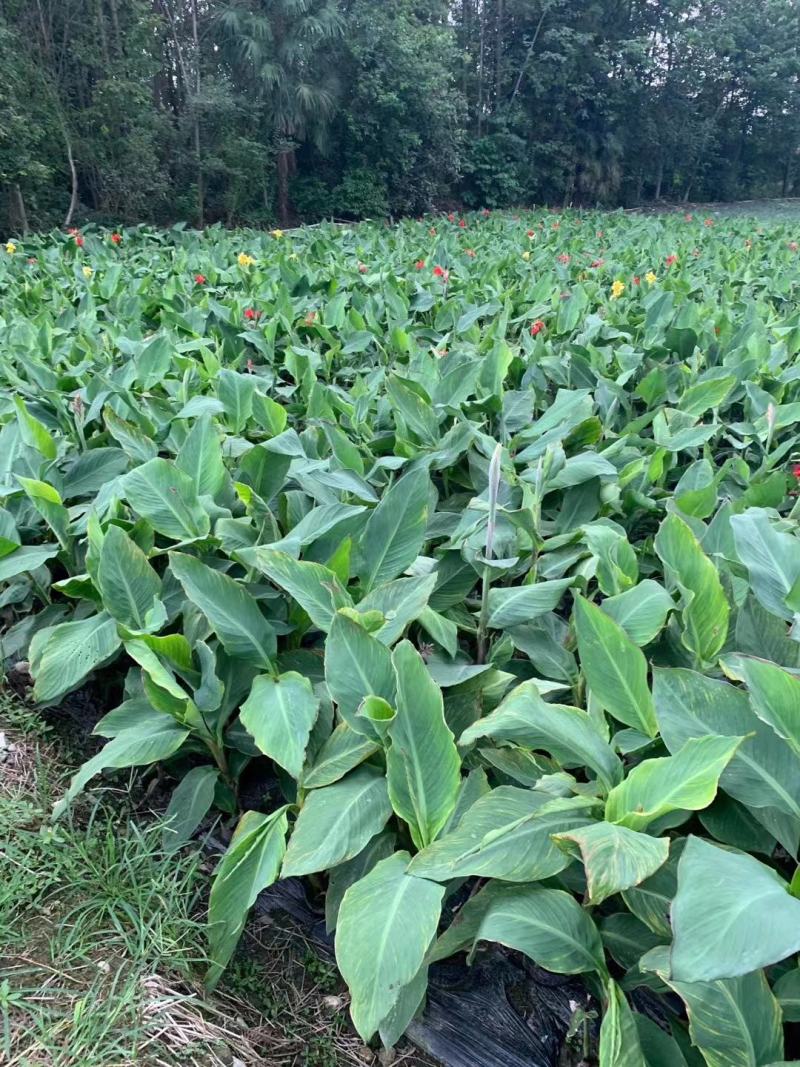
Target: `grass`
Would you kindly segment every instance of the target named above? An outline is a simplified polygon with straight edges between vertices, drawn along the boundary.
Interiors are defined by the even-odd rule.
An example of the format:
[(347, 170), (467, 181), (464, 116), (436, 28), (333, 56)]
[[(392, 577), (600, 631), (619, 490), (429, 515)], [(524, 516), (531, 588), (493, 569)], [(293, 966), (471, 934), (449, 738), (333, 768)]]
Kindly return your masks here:
[(335, 969), (293, 932), (267, 921), (253, 923), (248, 937), (219, 989), (209, 996), (201, 988), (204, 968), (203, 901), (209, 868), (201, 851), (188, 849), (170, 858), (161, 852), (159, 822), (134, 822), (118, 791), (97, 788), (69, 815), (54, 825), (48, 816), (70, 772), (40, 716), (17, 698), (0, 690), (0, 974), (0, 1062), (11, 1067), (178, 1067), (256, 1067), (339, 1067), (376, 1062), (345, 1023), (347, 1002)]

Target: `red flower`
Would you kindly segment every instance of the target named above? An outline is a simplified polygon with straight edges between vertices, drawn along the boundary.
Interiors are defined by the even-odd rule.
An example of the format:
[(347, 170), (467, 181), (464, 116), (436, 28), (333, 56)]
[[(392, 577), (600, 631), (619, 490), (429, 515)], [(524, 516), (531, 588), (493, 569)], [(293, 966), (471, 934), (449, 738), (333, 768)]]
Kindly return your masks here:
[(593, 261), (590, 265), (590, 268), (597, 269), (603, 266), (604, 260), (601, 258)]
[(563, 264), (568, 264), (570, 261), (570, 257), (567, 253), (562, 253), (557, 257), (559, 262)]
[(667, 267), (671, 266), (677, 262), (678, 258), (676, 254), (672, 254), (667, 256), (665, 262)]
[(445, 269), (438, 265), (434, 269), (433, 273), (436, 277), (440, 278), (444, 284), (447, 284), (449, 280), (449, 270)]
[(366, 264), (362, 262), (359, 262), (358, 267), (359, 272), (363, 274), (367, 272), (368, 268)]
[(689, 222), (693, 221), (693, 215), (690, 213), (686, 213), (684, 217), (685, 221)]
[(252, 358), (248, 358), (246, 365), (247, 372), (252, 374), (254, 372), (255, 366)]
[(604, 235), (604, 231), (603, 230), (599, 230), (595, 233), (598, 239), (602, 239)]
[(489, 209), (485, 208), (484, 208), (482, 212), (483, 217), (486, 218), (490, 217), (491, 213)]
[(312, 326), (316, 318), (316, 311), (310, 310), (306, 315), (304, 321), (306, 326)]
[(634, 276), (633, 281), (634, 286), (639, 286), (640, 284), (640, 277), (638, 276)]
[(437, 231), (435, 227), (431, 227), (429, 230), (429, 235), (432, 236), (436, 236)]
[(791, 240), (788, 245), (789, 250), (793, 252), (797, 252), (800, 247), (797, 242)]
[(77, 247), (83, 247), (84, 243), (84, 237), (79, 233), (75, 235), (74, 240)]
[(545, 327), (545, 323), (541, 320), (536, 319), (530, 328), (530, 334), (534, 337), (538, 335)]
[(29, 257), (27, 262), (31, 265), (36, 265), (38, 260), (34, 257)]
[(560, 222), (555, 220), (552, 224), (551, 228), (554, 230), (558, 230), (560, 227)]
[(122, 241), (122, 235), (117, 232), (111, 233), (110, 239), (115, 245), (119, 245)]
[(67, 232), (68, 232), (68, 235), (73, 236), (77, 235), (79, 232), (77, 228), (75, 227), (70, 227)]
[(261, 315), (261, 311), (251, 308), (245, 308), (244, 315), (245, 319), (250, 320), (257, 320)]
[(197, 274), (194, 276), (194, 280), (197, 285), (204, 285), (206, 282), (206, 277), (201, 274)]
[(447, 217), (449, 222), (451, 222), (451, 223), (455, 221), (455, 215), (453, 212), (449, 212)]
[(800, 463), (795, 463), (792, 467), (792, 474), (796, 479), (800, 479)]
[(530, 229), (528, 230), (527, 231), (527, 235), (530, 239), (531, 238), (535, 237), (535, 231), (531, 229)]
[(714, 226), (714, 224), (715, 224), (713, 219), (709, 217), (709, 218), (704, 219), (704, 226), (709, 228)]
[(469, 248), (465, 250), (465, 254), (469, 257), (471, 258), (475, 258), (476, 254), (474, 249)]
[(419, 259), (415, 264), (416, 271), (422, 270), (426, 266), (425, 259)]
[(463, 229), (466, 228), (467, 224), (465, 219), (461, 218), (459, 222), (459, 227)]

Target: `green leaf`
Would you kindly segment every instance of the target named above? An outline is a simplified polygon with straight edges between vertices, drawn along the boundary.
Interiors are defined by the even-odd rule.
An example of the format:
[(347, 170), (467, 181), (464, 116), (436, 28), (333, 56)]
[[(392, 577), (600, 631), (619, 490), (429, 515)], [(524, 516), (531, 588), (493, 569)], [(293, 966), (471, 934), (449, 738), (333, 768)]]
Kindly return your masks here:
[(242, 816), (229, 846), (217, 868), (209, 897), (209, 934), (211, 965), (207, 981), (211, 985), (215, 984), (231, 957), (243, 930), (249, 911), (261, 891), (270, 885), (277, 879), (285, 849), (287, 825), (286, 807), (268, 815), (250, 810)]
[(793, 612), (786, 604), (786, 598), (791, 592), (800, 577), (800, 541), (793, 534), (778, 531), (770, 520), (769, 513), (762, 508), (751, 508), (742, 514), (731, 516), (730, 522), (739, 558), (748, 570), (751, 588), (759, 601), (767, 611), (787, 620), (792, 620)]
[(122, 644), (114, 620), (104, 612), (79, 621), (64, 623), (39, 631), (32, 642), (30, 652), (31, 672), (35, 681), (33, 693), (35, 700), (41, 703), (51, 703), (78, 687), (92, 671), (115, 656)]
[(376, 609), (384, 616), (385, 620), (381, 627), (374, 632), (374, 636), (385, 645), (392, 645), (401, 635), (408, 625), (424, 612), (437, 579), (436, 573), (419, 578), (401, 578), (373, 589), (358, 605), (358, 611), (363, 614)]
[(351, 993), (351, 1016), (356, 1029), (364, 1041), (368, 1041), (394, 1007), (403, 988), (415, 979), (438, 927), (444, 888), (407, 873), (408, 853), (400, 852), (377, 863), (371, 871), (348, 889), (340, 906), (336, 934), (336, 960)]
[(601, 975), (607, 974), (600, 934), (588, 914), (568, 892), (529, 885), (502, 886), (492, 897), (478, 928), (475, 942), (483, 940), (497, 942), (528, 956), (541, 967), (558, 974), (571, 974), (596, 971)]
[(599, 1067), (648, 1067), (642, 1051), (635, 1019), (625, 996), (617, 984), (610, 978), (606, 985), (606, 1000), (599, 1038)]
[(395, 833), (385, 832), (374, 836), (361, 851), (350, 860), (335, 867), (330, 871), (325, 899), (326, 930), (330, 933), (336, 928), (341, 902), (347, 889), (371, 871), (377, 863), (393, 854), (395, 850)]
[(173, 792), (164, 817), (164, 825), (162, 831), (162, 847), (166, 853), (174, 853), (187, 843), (209, 810), (214, 800), (214, 794), (219, 775), (217, 768), (210, 766), (201, 766), (190, 769)]
[(340, 608), (353, 607), (352, 600), (332, 571), (318, 563), (297, 561), (286, 553), (266, 547), (240, 550), (238, 556), (246, 565), (255, 567), (270, 578), (272, 582), (290, 594), (308, 615), (315, 626), (326, 633), (330, 630), (334, 617)]
[(319, 788), (335, 782), (379, 750), (379, 743), (353, 731), (345, 721), (338, 724), (317, 754), (312, 766), (307, 769), (302, 778), (303, 789)]
[(589, 688), (607, 711), (620, 721), (652, 737), (658, 732), (652, 700), (647, 682), (647, 663), (641, 650), (628, 638), (623, 629), (599, 608), (582, 597), (576, 595), (574, 614), (579, 655)]
[(328, 869), (353, 858), (373, 836), (381, 831), (392, 813), (385, 779), (382, 772), (364, 765), (331, 785), (311, 791), (305, 799), (291, 837), (282, 869), (282, 877), (298, 876)]
[(207, 495), (213, 498), (219, 494), (229, 479), (223, 461), (219, 438), (210, 414), (203, 414), (195, 421), (179, 449), (175, 462), (176, 467), (189, 476), (195, 493), (199, 496)]
[(97, 583), (104, 607), (117, 621), (130, 630), (141, 631), (161, 626), (166, 620), (164, 612), (158, 613), (154, 610), (160, 602), (161, 590), (161, 580), (138, 545), (119, 527), (110, 524), (105, 534), (98, 563)]
[(741, 976), (779, 961), (800, 950), (800, 902), (790, 894), (788, 885), (774, 870), (748, 855), (728, 850), (697, 837), (689, 837), (678, 866), (678, 887), (671, 912), (674, 939), (670, 956), (670, 976), (677, 981), (700, 982)]
[(701, 663), (712, 663), (726, 642), (728, 628), (729, 606), (724, 594), (717, 569), (703, 551), (689, 526), (673, 512), (663, 521), (655, 538), (655, 548), (666, 569), (673, 577), (683, 597), (682, 617), (683, 623), (682, 642)]
[(534, 681), (529, 681), (516, 686), (489, 716), (478, 720), (462, 734), (458, 744), (463, 747), (482, 737), (491, 737), (501, 741), (511, 741), (531, 748), (546, 751), (565, 767), (590, 767), (607, 790), (622, 779), (622, 764), (589, 715), (580, 709), (564, 705), (550, 704), (543, 700)]
[(56, 442), (45, 426), (28, 411), (23, 399), (19, 396), (14, 396), (14, 401), (20, 433), (24, 444), (36, 450), (48, 460), (55, 460), (57, 453)]
[(600, 603), (600, 608), (622, 628), (633, 643), (641, 647), (651, 643), (665, 625), (669, 612), (675, 609), (675, 603), (662, 585), (650, 579), (646, 579), (632, 588), (615, 596), (608, 597)]
[(673, 811), (684, 810), (699, 810), (709, 805), (716, 795), (720, 776), (741, 743), (743, 738), (708, 735), (688, 740), (673, 756), (644, 760), (632, 769), (624, 781), (609, 792), (606, 807), (606, 819), (634, 830), (644, 829), (652, 821)]
[(362, 563), (358, 572), (366, 588), (370, 589), (397, 577), (413, 563), (422, 548), (428, 516), (428, 505), (430, 482), (427, 470), (419, 468), (400, 479), (385, 493), (367, 521), (360, 543)]
[(555, 842), (569, 852), (577, 851), (583, 862), (587, 878), (588, 902), (594, 905), (602, 903), (607, 897), (637, 885), (650, 876), (667, 860), (670, 840), (655, 838), (615, 824), (600, 822), (553, 835)]
[(546, 793), (509, 786), (500, 786), (477, 799), (462, 817), (457, 826), (415, 856), (409, 868), (413, 873), (439, 881), (471, 876), (489, 877), (511, 882), (527, 882), (551, 877), (567, 867), (572, 860), (552, 841), (552, 835), (586, 825), (591, 821), (593, 800), (581, 797), (555, 798)]
[(254, 679), (250, 693), (240, 710), (240, 721), (253, 738), (258, 748), (282, 767), (296, 780), (300, 778), (310, 734), (318, 713), (320, 702), (314, 693), (310, 681), (301, 674), (292, 671), (276, 676), (260, 675)]
[(99, 753), (83, 764), (75, 775), (71, 778), (69, 787), (63, 799), (56, 804), (53, 812), (54, 818), (59, 817), (70, 803), (83, 789), (90, 779), (103, 770), (143, 766), (165, 760), (178, 750), (189, 735), (189, 731), (173, 720), (165, 717), (157, 723), (148, 720), (116, 734)]
[(369, 695), (380, 696), (394, 707), (396, 691), (396, 678), (389, 650), (379, 641), (366, 632), (358, 623), (342, 614), (337, 614), (333, 620), (325, 649), (325, 677), (331, 696), (336, 703), (340, 714), (354, 731), (377, 741), (382, 740), (364, 719), (358, 718), (356, 714), (362, 701)]
[(759, 658), (734, 654), (723, 658), (721, 664), (728, 677), (745, 683), (748, 688), (751, 706), (756, 715), (790, 745), (796, 755), (800, 756), (800, 679), (775, 664)]
[(572, 577), (507, 588), (492, 588), (489, 592), (489, 627), (502, 629), (520, 624), (553, 610), (559, 604), (565, 590), (574, 583)]
[(174, 540), (185, 542), (206, 537), (210, 531), (210, 519), (200, 502), (191, 477), (165, 459), (155, 458), (131, 471), (122, 481), (123, 491), (132, 509), (141, 516), (147, 519), (156, 531)]
[(36, 570), (58, 553), (60, 547), (56, 544), (45, 544), (41, 545), (24, 545), (17, 548), (0, 558), (0, 582), (4, 582), (16, 577), (21, 574)]
[(800, 777), (797, 772), (797, 757), (788, 745), (754, 714), (745, 692), (723, 681), (707, 678), (695, 672), (681, 669), (657, 669), (654, 673), (654, 695), (662, 737), (669, 750), (675, 754), (689, 739), (709, 735), (737, 735), (746, 737), (721, 776), (720, 784), (727, 793), (758, 814), (760, 810), (774, 808), (800, 820)]
[(172, 552), (169, 556), (171, 570), (182, 586), (187, 598), (203, 612), (229, 655), (239, 658), (258, 667), (271, 671), (276, 651), (276, 635), (255, 601), (241, 583), (185, 554)]
[(453, 811), (460, 783), (460, 760), (453, 736), (445, 721), (441, 691), (431, 677), (422, 658), (410, 642), (404, 640), (395, 649), (392, 660), (397, 682), (396, 715), (387, 729), (391, 743), (387, 751), (387, 778), (390, 798), (395, 811), (409, 826), (413, 840), (418, 848), (423, 848), (435, 839)]
[(773, 987), (773, 992), (778, 999), (782, 1010), (784, 1022), (800, 1022), (800, 967), (795, 967), (778, 978)]

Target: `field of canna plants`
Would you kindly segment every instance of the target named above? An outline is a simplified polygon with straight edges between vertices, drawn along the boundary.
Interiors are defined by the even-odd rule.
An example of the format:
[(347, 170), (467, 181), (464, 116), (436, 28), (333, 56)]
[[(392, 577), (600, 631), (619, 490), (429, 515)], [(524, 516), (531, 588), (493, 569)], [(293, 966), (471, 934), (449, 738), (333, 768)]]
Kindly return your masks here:
[(213, 816), (234, 830), (211, 887), (208, 931), (213, 985), (231, 958), (257, 894), (279, 879), (305, 876), (323, 906), (358, 1034), (393, 1047), (424, 1005), (429, 967), (457, 953), (518, 952), (556, 975), (581, 975), (601, 1014), (596, 1053), (604, 1067), (768, 1067), (797, 1054), (790, 1024), (800, 1021), (800, 503), (800, 263), (796, 225), (740, 218), (487, 212), (382, 225), (322, 226), (284, 233), (132, 229), (49, 235), (9, 242), (0, 256), (0, 652), (6, 669), (30, 671), (33, 699), (44, 709), (89, 686), (106, 708), (94, 731), (106, 744), (74, 777), (53, 818), (100, 772), (160, 763), (173, 786), (163, 848), (177, 851)]

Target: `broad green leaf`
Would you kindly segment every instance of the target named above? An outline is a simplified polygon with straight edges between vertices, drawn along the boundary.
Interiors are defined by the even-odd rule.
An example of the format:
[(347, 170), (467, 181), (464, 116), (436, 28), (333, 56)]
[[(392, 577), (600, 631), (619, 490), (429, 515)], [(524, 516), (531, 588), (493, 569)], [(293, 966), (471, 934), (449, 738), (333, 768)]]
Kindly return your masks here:
[(340, 722), (317, 754), (313, 764), (303, 773), (302, 784), (304, 789), (320, 788), (335, 782), (379, 750), (379, 743), (353, 731), (346, 722)]
[(325, 898), (325, 908), (326, 930), (330, 933), (335, 929), (341, 902), (347, 889), (371, 871), (375, 865), (395, 852), (395, 834), (387, 831), (374, 836), (355, 857), (335, 867), (330, 871)]
[(23, 545), (0, 558), (0, 582), (4, 582), (24, 573), (34, 571), (56, 555), (59, 550), (58, 544), (45, 544), (41, 545)]
[(187, 843), (211, 807), (219, 774), (217, 767), (201, 766), (192, 769), (183, 777), (173, 792), (164, 817), (164, 825), (162, 831), (162, 848), (169, 853), (174, 853)]
[(75, 689), (95, 669), (103, 665), (116, 655), (122, 644), (114, 620), (104, 612), (79, 621), (62, 623), (38, 632), (35, 636), (30, 652), (31, 672), (35, 681), (33, 694), (36, 701), (49, 704)]
[(688, 840), (678, 866), (678, 889), (672, 905), (671, 916), (674, 938), (670, 956), (670, 971), (672, 979), (685, 982), (701, 982), (744, 975), (777, 962), (800, 950), (800, 901), (790, 894), (789, 887), (774, 870), (748, 855), (728, 850), (692, 835)]
[(477, 721), (462, 734), (458, 744), (463, 747), (483, 737), (491, 737), (499, 741), (511, 741), (527, 747), (546, 751), (566, 767), (586, 766), (593, 770), (604, 787), (608, 789), (622, 779), (622, 764), (589, 715), (580, 709), (564, 705), (550, 704), (543, 700), (535, 682), (524, 682), (513, 689), (490, 715)]
[(229, 846), (217, 868), (210, 892), (208, 917), (211, 965), (207, 981), (211, 985), (215, 984), (230, 959), (242, 933), (249, 911), (261, 891), (270, 885), (277, 879), (284, 854), (287, 825), (286, 807), (268, 815), (250, 810), (242, 816)]
[(573, 579), (567, 578), (507, 588), (492, 588), (489, 593), (489, 626), (502, 629), (520, 624), (553, 610), (558, 604), (567, 588), (573, 584)]
[(367, 590), (397, 577), (411, 565), (422, 549), (427, 521), (430, 479), (426, 469), (419, 469), (409, 473), (393, 484), (370, 515), (360, 540), (362, 564), (358, 572)]
[(379, 641), (368, 633), (356, 622), (342, 614), (335, 614), (325, 648), (325, 677), (331, 696), (336, 703), (340, 714), (355, 732), (366, 735), (372, 740), (381, 740), (364, 719), (359, 719), (356, 714), (362, 701), (369, 695), (380, 696), (394, 707), (396, 691), (396, 678), (389, 650)]
[(655, 548), (667, 571), (674, 579), (682, 595), (683, 643), (701, 664), (713, 662), (725, 643), (728, 629), (729, 606), (716, 567), (704, 553), (691, 528), (675, 513), (668, 515), (661, 525), (655, 538)]
[(422, 848), (431, 843), (446, 823), (454, 808), (461, 779), (460, 770), (461, 763), (453, 736), (445, 721), (441, 691), (431, 677), (422, 658), (410, 642), (402, 641), (395, 650), (392, 659), (397, 684), (396, 715), (388, 727), (387, 778), (390, 798), (395, 812), (407, 823), (416, 846)]
[(675, 603), (662, 585), (651, 579), (645, 579), (632, 588), (615, 596), (608, 597), (600, 603), (601, 609), (613, 619), (622, 628), (633, 643), (641, 647), (647, 645), (655, 638), (665, 625), (669, 612), (675, 609)]
[(800, 540), (791, 534), (777, 530), (771, 521), (767, 511), (760, 508), (751, 508), (741, 514), (731, 516), (730, 522), (733, 532), (738, 556), (748, 571), (751, 587), (756, 597), (767, 611), (786, 620), (792, 620), (793, 612), (786, 604), (786, 598), (791, 592), (800, 577)]
[(371, 838), (382, 830), (391, 815), (391, 810), (385, 778), (381, 772), (364, 765), (333, 784), (311, 791), (305, 798), (290, 839), (282, 869), (282, 877), (297, 876), (327, 870), (356, 856)]
[(753, 712), (791, 746), (796, 755), (800, 757), (800, 679), (773, 663), (755, 657), (733, 654), (722, 658), (722, 667), (728, 677), (745, 683), (749, 692), (750, 702)]
[(652, 821), (673, 811), (684, 810), (699, 810), (709, 805), (716, 795), (720, 776), (744, 738), (707, 735), (688, 740), (673, 756), (644, 760), (633, 768), (624, 780), (609, 793), (606, 806), (606, 820), (637, 830), (645, 829)]
[(475, 941), (485, 940), (497, 942), (528, 956), (544, 969), (561, 974), (571, 974), (596, 971), (605, 976), (606, 968), (601, 939), (594, 923), (587, 913), (568, 892), (529, 885), (503, 887), (493, 895), (478, 928)]
[(223, 462), (219, 438), (210, 414), (203, 414), (195, 421), (179, 450), (175, 462), (176, 467), (188, 475), (192, 482), (195, 493), (199, 496), (207, 495), (213, 498), (221, 491), (228, 479), (227, 473)]
[(572, 859), (552, 841), (552, 835), (586, 825), (591, 822), (594, 804), (591, 799), (582, 797), (554, 798), (546, 793), (509, 786), (501, 786), (475, 800), (454, 829), (418, 853), (409, 869), (418, 875), (441, 881), (470, 876), (489, 877), (511, 882), (530, 882), (553, 876), (568, 866)]
[(165, 760), (178, 750), (189, 735), (189, 731), (176, 722), (163, 717), (158, 724), (148, 720), (116, 734), (99, 753), (83, 764), (75, 775), (71, 778), (69, 787), (63, 799), (54, 806), (53, 817), (59, 817), (69, 804), (83, 789), (90, 779), (103, 770), (143, 766)]
[(609, 979), (606, 985), (606, 995), (603, 1016), (599, 1038), (599, 1067), (648, 1067), (642, 1051), (635, 1019), (624, 993), (613, 979)]
[(797, 772), (797, 757), (788, 745), (755, 715), (745, 692), (727, 683), (683, 669), (659, 669), (654, 672), (654, 695), (662, 738), (670, 751), (675, 754), (689, 739), (711, 734), (746, 737), (721, 776), (720, 784), (727, 793), (755, 811), (774, 808), (800, 820), (800, 777)]
[(553, 835), (555, 842), (568, 852), (577, 852), (582, 860), (586, 873), (589, 904), (600, 904), (608, 897), (638, 884), (650, 876), (666, 861), (669, 851), (669, 839), (657, 838), (607, 822), (599, 822)]
[(800, 1022), (800, 967), (795, 967), (779, 977), (773, 986), (773, 992), (778, 999), (782, 1010), (784, 1022)]
[(118, 526), (111, 524), (106, 531), (98, 561), (97, 582), (105, 610), (127, 629), (140, 631), (158, 627), (166, 621), (164, 613), (157, 614), (154, 610), (160, 602), (162, 584), (161, 580), (138, 545)]
[(352, 600), (333, 572), (321, 564), (296, 560), (286, 553), (266, 547), (241, 550), (237, 556), (249, 566), (253, 566), (269, 577), (271, 581), (290, 594), (308, 615), (315, 626), (325, 632), (330, 630), (334, 617), (339, 609), (353, 606)]
[(261, 612), (257, 603), (241, 583), (185, 554), (172, 552), (169, 556), (171, 570), (180, 583), (188, 599), (202, 611), (215, 631), (227, 653), (263, 669), (272, 670), (272, 662), (276, 654), (276, 634)]
[(598, 607), (581, 597), (576, 595), (574, 613), (579, 655), (587, 683), (593, 694), (614, 718), (652, 737), (657, 733), (657, 725), (651, 696), (647, 682), (647, 664), (643, 653), (627, 636), (624, 630)]
[(167, 460), (160, 458), (155, 458), (131, 471), (122, 481), (123, 492), (131, 507), (137, 514), (147, 519), (156, 531), (174, 540), (183, 542), (195, 540), (208, 536), (210, 529), (210, 517), (200, 503), (192, 478)]
[(55, 440), (45, 426), (28, 411), (23, 399), (18, 395), (13, 398), (16, 410), (18, 423), (23, 442), (29, 447), (36, 449), (45, 459), (54, 460), (57, 454), (57, 448)]
[(356, 1029), (364, 1041), (369, 1040), (396, 1003), (402, 989), (415, 979), (438, 927), (444, 888), (405, 872), (410, 854), (399, 852), (376, 864), (371, 871), (347, 890), (340, 906), (336, 934), (336, 960), (351, 994), (351, 1016)]
[(310, 734), (318, 713), (320, 702), (314, 693), (310, 681), (299, 673), (291, 671), (277, 676), (261, 675), (254, 679), (250, 693), (240, 710), (240, 721), (253, 738), (258, 748), (282, 767), (295, 779), (300, 779)]
[(407, 626), (424, 612), (436, 582), (436, 575), (433, 573), (420, 578), (401, 578), (373, 589), (358, 605), (358, 610), (361, 614), (374, 610), (380, 611), (386, 621), (374, 632), (374, 636), (385, 645), (392, 645), (400, 637)]

